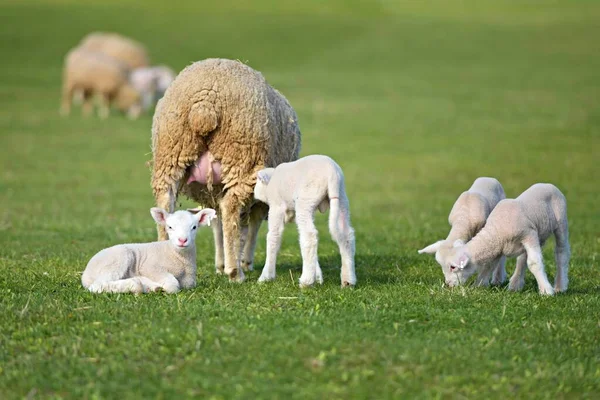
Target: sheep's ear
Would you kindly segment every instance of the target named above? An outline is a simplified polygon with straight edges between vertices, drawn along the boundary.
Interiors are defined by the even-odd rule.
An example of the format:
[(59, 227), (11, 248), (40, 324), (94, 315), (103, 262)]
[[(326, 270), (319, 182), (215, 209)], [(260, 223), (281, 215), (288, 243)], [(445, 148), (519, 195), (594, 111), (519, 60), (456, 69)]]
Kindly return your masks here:
[(458, 257), (450, 264), (457, 268), (462, 270), (466, 267), (469, 261), (469, 257), (467, 253), (464, 252), (458, 256)]
[(440, 240), (418, 251), (419, 254), (427, 253), (428, 254), (435, 254), (439, 249), (444, 240)]
[(257, 175), (257, 179), (261, 182), (267, 186), (271, 178), (273, 172), (273, 168), (267, 168), (262, 170), (258, 171)]
[(164, 209), (156, 207), (154, 207), (150, 209), (150, 211), (152, 216), (158, 225), (166, 225), (166, 219), (168, 215), (168, 214)]
[(198, 220), (199, 225), (206, 225), (210, 226), (210, 224), (211, 220), (217, 218), (215, 210), (210, 208), (205, 208), (203, 209), (188, 209), (188, 211), (194, 214)]
[(464, 244), (465, 246), (465, 242), (463, 240), (459, 239), (457, 239), (453, 244), (453, 246), (454, 248), (463, 246)]

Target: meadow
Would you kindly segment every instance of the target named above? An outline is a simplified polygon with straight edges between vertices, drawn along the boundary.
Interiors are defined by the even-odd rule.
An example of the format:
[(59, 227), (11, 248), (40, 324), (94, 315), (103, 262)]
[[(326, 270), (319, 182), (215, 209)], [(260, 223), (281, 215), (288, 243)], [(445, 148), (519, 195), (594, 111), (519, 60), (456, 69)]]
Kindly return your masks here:
[[(0, 393), (1, 399), (34, 398), (257, 398), (481, 398), (574, 399), (600, 397), (600, 209), (600, 51), (600, 3), (593, 1), (517, 1), (409, 2), (340, 0), (179, 2), (144, 1), (6, 0), (0, 3)], [(340, 289), (338, 249), (328, 235), (326, 215), (317, 216), (324, 285), (306, 290), (298, 289), (301, 261), (295, 226), (287, 225), (275, 282), (260, 285), (256, 282), (265, 259), (266, 223), (261, 229), (254, 270), (244, 284), (232, 284), (214, 273), (212, 233), (207, 228), (198, 233), (198, 286), (174, 295), (93, 295), (81, 288), (80, 275), (91, 255), (115, 243), (156, 240), (155, 225), (148, 211), (153, 205), (149, 171), (151, 114), (133, 122), (115, 112), (108, 120), (82, 116), (77, 108), (68, 119), (58, 116), (63, 55), (90, 30), (118, 31), (146, 43), (153, 62), (180, 70), (194, 61), (211, 57), (237, 58), (263, 73), (267, 80), (287, 97), (298, 113), (303, 142), (301, 155), (320, 153), (333, 157), (344, 170), (356, 236), (357, 287)], [(417, 250), (447, 235), (447, 217), (454, 200), (480, 175), (500, 179), (509, 197), (515, 197), (535, 182), (554, 182), (568, 199), (572, 254), (569, 291), (554, 297), (538, 296), (536, 281), (528, 271), (525, 290), (516, 294), (500, 288), (443, 288), (443, 274), (432, 256), (418, 255)], [(544, 261), (552, 282), (555, 267), (552, 241), (544, 248)], [(181, 198), (181, 207), (194, 204)]]

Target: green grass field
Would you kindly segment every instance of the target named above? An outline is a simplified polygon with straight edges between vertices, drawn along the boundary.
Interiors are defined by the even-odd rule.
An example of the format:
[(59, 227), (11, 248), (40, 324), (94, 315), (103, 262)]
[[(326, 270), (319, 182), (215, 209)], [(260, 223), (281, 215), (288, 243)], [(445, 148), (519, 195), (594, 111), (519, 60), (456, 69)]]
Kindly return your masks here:
[[(600, 196), (600, 3), (593, 1), (475, 1), (452, 2), (266, 1), (173, 2), (147, 1), (4, 0), (0, 5), (0, 393), (0, 398), (183, 398), (521, 398), (600, 398), (600, 211), (597, 204)], [(114, 113), (108, 120), (81, 117), (78, 109), (67, 119), (58, 114), (63, 55), (92, 30), (115, 30), (146, 43), (154, 63), (166, 63), (177, 70), (208, 56), (240, 59), (259, 71), (288, 98), (298, 113), (303, 137), (302, 155), (322, 153), (335, 158), (344, 170), (357, 240), (357, 288), (340, 290), (338, 252), (326, 229), (326, 216), (317, 216), (321, 240), (319, 252), (326, 283), (308, 291), (296, 287), (302, 264), (294, 225), (287, 226), (274, 284), (256, 284), (264, 261), (266, 225), (261, 228), (254, 271), (241, 286), (214, 274), (212, 233), (206, 228), (198, 234), (198, 287), (175, 295), (91, 295), (80, 286), (80, 275), (90, 257), (101, 249), (117, 243), (155, 240), (155, 227), (148, 210), (153, 204), (149, 172), (151, 115), (132, 121)], [(550, 298), (540, 297), (532, 274), (528, 273), (524, 292), (512, 294), (504, 288), (442, 288), (443, 276), (433, 257), (418, 255), (416, 250), (448, 234), (447, 216), (456, 197), (479, 176), (494, 176), (502, 182), (509, 197), (515, 197), (535, 182), (553, 182), (568, 198), (572, 253), (569, 292)], [(553, 242), (543, 251), (548, 273), (554, 277)]]

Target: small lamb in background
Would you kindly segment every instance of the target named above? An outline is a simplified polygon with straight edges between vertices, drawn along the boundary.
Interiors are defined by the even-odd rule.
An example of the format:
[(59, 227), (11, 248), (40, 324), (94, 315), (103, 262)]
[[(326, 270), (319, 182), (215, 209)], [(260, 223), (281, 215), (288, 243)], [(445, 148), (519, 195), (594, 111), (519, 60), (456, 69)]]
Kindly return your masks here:
[[(540, 294), (551, 295), (555, 292), (563, 292), (567, 290), (570, 252), (566, 199), (559, 189), (550, 184), (534, 184), (517, 198), (503, 200), (494, 208), (482, 230), (467, 244), (458, 243), (447, 256), (448, 268), (455, 273), (450, 283), (451, 286), (462, 284), (475, 272), (485, 272), (496, 265), (502, 256), (517, 257), (517, 265), (509, 284), (509, 290), (517, 291), (522, 289), (524, 285), (525, 264), (536, 278)], [(546, 240), (553, 234), (556, 240), (555, 257), (557, 268), (554, 290), (549, 282), (543, 265), (542, 248)]]
[(117, 293), (143, 293), (162, 289), (168, 293), (174, 293), (183, 288), (193, 288), (196, 284), (196, 254), (195, 239), (198, 226), (210, 225), (210, 221), (217, 216), (215, 210), (208, 208), (200, 210), (177, 211), (171, 214), (160, 208), (151, 208), (151, 214), (158, 224), (166, 226), (169, 240), (147, 243), (118, 245), (102, 250), (91, 258), (82, 276), (82, 285), (92, 293), (108, 292)]
[(323, 280), (317, 257), (318, 233), (313, 220), (317, 207), (323, 214), (330, 206), (329, 229), (332, 237), (338, 244), (341, 256), (341, 286), (353, 286), (356, 282), (354, 262), (355, 248), (354, 231), (350, 224), (349, 203), (345, 190), (344, 177), (341, 168), (331, 158), (321, 155), (311, 155), (293, 162), (283, 163), (274, 168), (263, 169), (258, 172), (254, 195), (256, 199), (269, 205), (266, 262), (258, 282), (273, 280), (276, 275), (276, 259), (280, 246), (285, 223), (295, 220), (299, 230), (301, 251), (303, 262), (302, 272), (299, 282), (301, 287), (311, 286), (316, 281), (322, 284)]
[(160, 65), (161, 66), (142, 67), (132, 70), (129, 76), (129, 80), (132, 86), (141, 94), (142, 100), (142, 106), (145, 111), (149, 110), (162, 98), (168, 87), (173, 81), (176, 75), (173, 70), (166, 66)]
[[(454, 277), (454, 271), (449, 268), (447, 258), (455, 243), (467, 243), (483, 228), (489, 215), (499, 202), (507, 197), (499, 181), (494, 178), (481, 177), (476, 179), (468, 191), (463, 192), (455, 202), (448, 219), (451, 229), (446, 239), (438, 241), (418, 251), (419, 254), (425, 253), (434, 254), (437, 262), (441, 265), (447, 285)], [(493, 285), (500, 285), (506, 280), (505, 257), (501, 257), (493, 270), (480, 271), (477, 281), (477, 285), (486, 286), (490, 283), (490, 275), (493, 271), (491, 281)]]

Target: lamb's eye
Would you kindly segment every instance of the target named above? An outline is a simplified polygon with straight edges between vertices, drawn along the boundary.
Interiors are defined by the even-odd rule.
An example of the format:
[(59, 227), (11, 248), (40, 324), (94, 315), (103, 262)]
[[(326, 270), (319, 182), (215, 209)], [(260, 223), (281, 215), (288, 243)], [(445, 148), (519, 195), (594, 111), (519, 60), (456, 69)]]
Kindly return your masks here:
[(193, 226), (192, 230), (193, 229), (194, 231), (197, 227), (198, 226)]
[(167, 229), (172, 230), (172, 227), (171, 226), (167, 226)]

